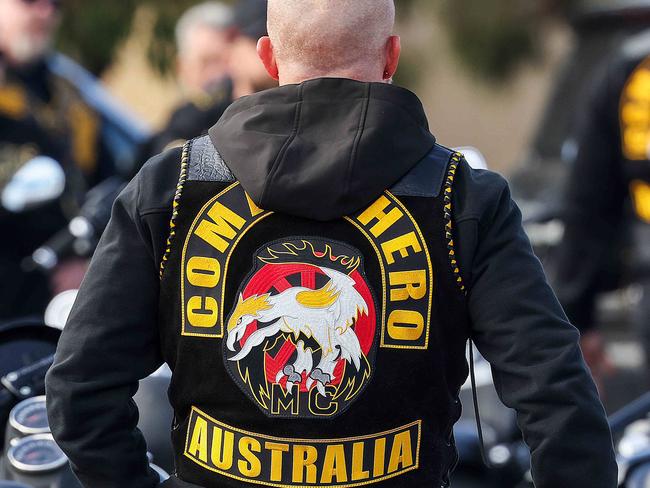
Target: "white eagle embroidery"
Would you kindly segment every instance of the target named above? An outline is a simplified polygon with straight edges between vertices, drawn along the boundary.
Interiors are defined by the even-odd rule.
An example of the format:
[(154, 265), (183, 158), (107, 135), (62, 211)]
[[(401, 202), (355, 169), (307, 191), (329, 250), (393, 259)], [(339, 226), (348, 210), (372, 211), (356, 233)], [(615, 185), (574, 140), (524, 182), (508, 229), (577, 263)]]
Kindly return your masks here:
[[(303, 371), (307, 374), (306, 388), (310, 389), (315, 382), (320, 395), (326, 396), (325, 386), (335, 379), (334, 370), (339, 359), (343, 359), (360, 370), (363, 353), (357, 336), (352, 326), (361, 314), (368, 314), (368, 305), (354, 286), (355, 282), (349, 275), (324, 267), (318, 267), (330, 279), (325, 286), (317, 290), (301, 287), (294, 287), (276, 295), (254, 295), (244, 300), (241, 294), (228, 323), (227, 348), (235, 352), (235, 343), (243, 338), (249, 324), (256, 320), (272, 324), (257, 330), (248, 337), (242, 348), (230, 361), (240, 361), (246, 357), (267, 338), (272, 337), (281, 332), (292, 334), (297, 342), (297, 357), (293, 365), (287, 365), (277, 374), (276, 384), (286, 375), (287, 379), (287, 391), (291, 391), (294, 385), (301, 383)], [(312, 349), (306, 348), (303, 340), (298, 340), (301, 334), (316, 341), (321, 349), (321, 358), (316, 368), (313, 367)]]

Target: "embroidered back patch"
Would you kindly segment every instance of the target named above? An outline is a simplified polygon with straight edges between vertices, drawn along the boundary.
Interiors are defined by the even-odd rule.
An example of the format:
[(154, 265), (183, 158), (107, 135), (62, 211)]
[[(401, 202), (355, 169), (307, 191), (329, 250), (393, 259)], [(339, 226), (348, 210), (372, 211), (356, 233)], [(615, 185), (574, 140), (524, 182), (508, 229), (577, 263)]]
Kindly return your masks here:
[(232, 378), (265, 414), (277, 417), (329, 417), (341, 413), (358, 397), (369, 381), (372, 373), (377, 339), (377, 306), (363, 270), (363, 259), (359, 251), (343, 243), (319, 238), (294, 237), (267, 244), (256, 252), (254, 269), (241, 285), (237, 301), (229, 315), (223, 348), (224, 362)]
[(270, 436), (233, 427), (209, 416), (198, 408), (193, 408), (190, 417), (184, 451), (184, 456), (205, 469), (229, 478), (248, 483), (277, 488), (329, 487), (350, 488), (375, 484), (404, 474), (419, 468), (422, 436), (422, 421), (417, 421), (383, 432), (353, 437), (329, 439), (300, 439)]
[[(272, 212), (258, 208), (238, 183), (234, 183), (208, 201), (197, 213), (184, 241), (181, 260), (180, 279), (181, 312), (179, 332), (181, 336), (215, 341), (214, 355), (221, 355), (226, 370), (236, 385), (265, 415), (275, 418), (327, 419), (340, 414), (358, 400), (373, 375), (376, 349), (428, 350), (432, 315), (434, 273), (427, 244), (417, 223), (399, 199), (387, 192), (356, 215), (344, 217), (341, 222), (349, 226), (350, 233), (367, 241), (374, 253), (365, 255), (349, 244), (329, 238), (325, 235), (297, 237), (280, 228), (276, 231), (278, 239), (266, 244), (250, 255), (252, 270), (241, 282), (227, 284), (234, 252), (253, 228), (271, 216)], [(380, 275), (370, 284), (364, 270), (364, 259), (368, 266), (376, 264)], [(226, 289), (239, 291), (226, 301)]]

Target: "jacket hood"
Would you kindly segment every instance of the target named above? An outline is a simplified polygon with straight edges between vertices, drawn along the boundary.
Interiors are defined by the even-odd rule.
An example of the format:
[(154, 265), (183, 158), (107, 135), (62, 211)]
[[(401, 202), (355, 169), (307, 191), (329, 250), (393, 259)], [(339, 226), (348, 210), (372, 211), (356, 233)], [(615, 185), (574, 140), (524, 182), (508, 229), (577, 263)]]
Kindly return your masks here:
[(431, 150), (435, 143), (420, 100), (408, 90), (383, 83), (365, 83), (345, 79), (323, 78), (305, 82), (299, 85), (288, 85), (258, 93), (234, 102), (210, 131), (210, 138), (233, 173), (259, 208), (324, 221), (351, 214), (367, 205), (396, 183)]

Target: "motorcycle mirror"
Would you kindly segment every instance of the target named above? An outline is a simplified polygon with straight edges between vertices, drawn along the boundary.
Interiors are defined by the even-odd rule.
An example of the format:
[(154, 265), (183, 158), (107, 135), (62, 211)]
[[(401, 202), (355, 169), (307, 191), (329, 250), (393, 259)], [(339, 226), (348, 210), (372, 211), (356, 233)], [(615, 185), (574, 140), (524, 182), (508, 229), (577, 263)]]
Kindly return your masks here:
[(466, 160), (470, 166), (474, 169), (488, 169), (488, 166), (486, 158), (483, 155), (477, 148), (469, 146), (456, 148), (454, 150), (463, 154)]
[(64, 192), (66, 179), (65, 174), (59, 163), (50, 157), (38, 156), (29, 161), (17, 171), (3, 189), (0, 201), (5, 209), (13, 213), (19, 213), (55, 200)]
[(63, 330), (73, 306), (78, 292), (78, 290), (68, 290), (59, 294), (52, 299), (45, 310), (44, 321), (47, 326), (62, 330)]

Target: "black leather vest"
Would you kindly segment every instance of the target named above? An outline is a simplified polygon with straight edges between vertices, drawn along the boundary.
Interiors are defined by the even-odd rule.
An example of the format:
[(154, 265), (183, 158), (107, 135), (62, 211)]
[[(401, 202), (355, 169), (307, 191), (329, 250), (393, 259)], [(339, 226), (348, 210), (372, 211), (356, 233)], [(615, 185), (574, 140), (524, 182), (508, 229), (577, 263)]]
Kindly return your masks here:
[(461, 156), (438, 145), (399, 183), (357, 214), (329, 222), (317, 222), (258, 209), (234, 178), (207, 136), (186, 144), (167, 253), (161, 267), (160, 321), (164, 356), (174, 373), (169, 393), (176, 417), (173, 433), (178, 478), (203, 487), (354, 487), (358, 486), (397, 487), (448, 486), (448, 474), (458, 460), (451, 430), (461, 411), (457, 393), (468, 374), (464, 351), (468, 333), (464, 288), (455, 257), (451, 214), (453, 179)]

